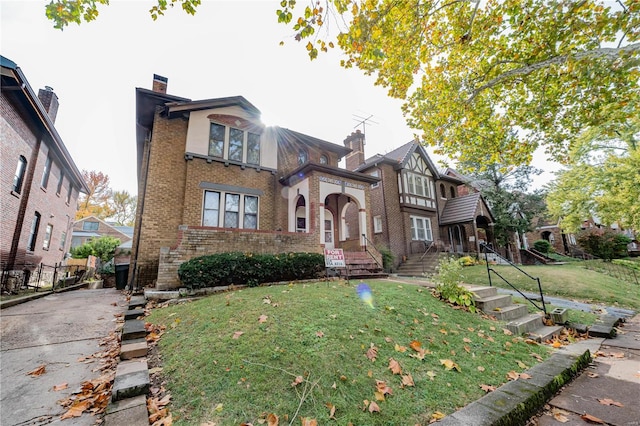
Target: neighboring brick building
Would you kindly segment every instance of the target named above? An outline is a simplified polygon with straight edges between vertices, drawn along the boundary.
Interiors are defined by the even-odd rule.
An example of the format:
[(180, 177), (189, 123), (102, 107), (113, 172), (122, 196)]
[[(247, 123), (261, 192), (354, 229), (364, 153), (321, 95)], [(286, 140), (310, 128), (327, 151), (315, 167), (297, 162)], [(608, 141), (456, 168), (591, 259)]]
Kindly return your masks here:
[[(368, 187), (379, 180), (364, 173), (348, 171), (338, 167), (339, 160), (351, 151), (347, 148), (281, 127), (265, 127), (260, 120), (260, 111), (242, 96), (194, 101), (166, 94), (166, 78), (155, 75), (153, 90), (136, 88), (137, 115), (138, 201), (129, 282), (135, 288), (156, 284), (159, 289), (178, 287), (177, 270), (180, 264), (191, 257), (217, 252), (242, 251), (263, 253), (302, 252), (321, 252), (323, 248), (338, 247), (359, 250), (367, 243), (363, 235), (371, 235), (368, 216), (370, 202)], [(347, 234), (343, 216), (349, 205), (355, 205), (357, 222), (351, 224), (351, 234)]]
[(76, 203), (79, 193), (88, 191), (84, 180), (54, 126), (58, 105), (57, 97), (51, 88), (40, 89), (37, 96), (21, 70), (13, 61), (0, 56), (1, 73), (0, 120), (1, 149), (0, 162), (0, 188), (2, 192), (0, 214), (0, 262), (3, 288), (10, 277), (22, 276), (24, 270), (32, 271), (40, 264), (51, 266), (63, 261), (71, 243), (71, 230), (76, 210)]
[(371, 185), (373, 241), (378, 245), (386, 247), (394, 254), (396, 266), (405, 258), (413, 254), (422, 254), (431, 242), (436, 242), (441, 251), (460, 253), (477, 253), (482, 242), (493, 242), (491, 226), (494, 220), (483, 198), (477, 192), (461, 195), (457, 192), (464, 187), (461, 179), (438, 171), (425, 150), (417, 141), (411, 141), (385, 155), (376, 155), (365, 160), (364, 151), (364, 135), (356, 131), (343, 142), (353, 151), (346, 158), (347, 169), (368, 174), (381, 180)]

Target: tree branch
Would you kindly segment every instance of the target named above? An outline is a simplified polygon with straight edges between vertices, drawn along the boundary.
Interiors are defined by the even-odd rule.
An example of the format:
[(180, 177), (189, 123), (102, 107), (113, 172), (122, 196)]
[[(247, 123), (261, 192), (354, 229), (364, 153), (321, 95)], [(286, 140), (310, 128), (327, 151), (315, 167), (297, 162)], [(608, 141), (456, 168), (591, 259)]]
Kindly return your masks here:
[(579, 60), (591, 57), (607, 58), (611, 60), (618, 58), (621, 53), (632, 53), (640, 50), (640, 43), (634, 43), (621, 48), (602, 48), (571, 54), (560, 55), (529, 65), (508, 71), (494, 78), (487, 83), (473, 90), (466, 103), (472, 103), (475, 98), (482, 92), (506, 81), (515, 76), (524, 75), (528, 75), (534, 72), (552, 65), (564, 63), (571, 58)]

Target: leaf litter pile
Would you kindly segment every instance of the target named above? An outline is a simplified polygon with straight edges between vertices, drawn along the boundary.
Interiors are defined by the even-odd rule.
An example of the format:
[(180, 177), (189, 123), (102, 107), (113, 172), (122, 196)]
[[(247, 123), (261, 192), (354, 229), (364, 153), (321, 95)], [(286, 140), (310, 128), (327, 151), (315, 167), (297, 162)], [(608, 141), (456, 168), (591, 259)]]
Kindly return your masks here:
[(419, 287), (379, 281), (368, 282), (373, 292), (373, 309), (360, 300), (355, 290), (356, 282), (334, 282), (250, 288), (177, 305), (162, 304), (146, 320), (164, 331), (150, 359), (153, 386), (156, 390), (156, 401), (164, 399), (164, 425), (247, 425), (324, 424), (351, 425), (426, 424), (437, 420), (511, 380), (528, 380), (526, 370), (549, 356), (552, 347), (514, 336), (490, 317), (453, 308), (433, 297), (429, 291)]

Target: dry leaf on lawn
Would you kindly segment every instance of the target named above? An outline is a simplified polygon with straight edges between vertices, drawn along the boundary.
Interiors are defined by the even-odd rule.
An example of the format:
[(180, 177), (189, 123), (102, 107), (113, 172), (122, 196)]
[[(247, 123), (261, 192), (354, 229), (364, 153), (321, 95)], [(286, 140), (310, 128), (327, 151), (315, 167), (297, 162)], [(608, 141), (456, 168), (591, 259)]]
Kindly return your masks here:
[(411, 375), (412, 374), (402, 375), (402, 386), (408, 386), (410, 387), (415, 386), (414, 381)]
[(481, 386), (480, 384), (481, 389), (488, 393), (488, 392), (492, 392), (496, 390), (496, 387), (491, 385), (486, 385), (482, 384)]
[(58, 391), (63, 390), (68, 388), (68, 383), (65, 382), (58, 385), (55, 385), (53, 388), (54, 391)]
[(369, 349), (367, 350), (366, 354), (367, 358), (371, 360), (373, 363), (376, 359), (378, 350), (372, 342), (371, 345)]
[(388, 368), (392, 371), (393, 374), (402, 374), (402, 370), (398, 362), (392, 358), (389, 359), (389, 364)]
[(263, 314), (264, 315), (260, 315), (259, 320), (258, 318), (259, 323), (263, 323), (267, 321), (268, 317), (269, 316), (267, 316)]
[(370, 413), (376, 412), (380, 412), (380, 408), (377, 403), (376, 403), (372, 401), (369, 405), (369, 407), (368, 409)]
[(235, 339), (237, 339), (242, 335), (245, 333), (241, 331), (237, 331), (233, 334), (232, 338)]

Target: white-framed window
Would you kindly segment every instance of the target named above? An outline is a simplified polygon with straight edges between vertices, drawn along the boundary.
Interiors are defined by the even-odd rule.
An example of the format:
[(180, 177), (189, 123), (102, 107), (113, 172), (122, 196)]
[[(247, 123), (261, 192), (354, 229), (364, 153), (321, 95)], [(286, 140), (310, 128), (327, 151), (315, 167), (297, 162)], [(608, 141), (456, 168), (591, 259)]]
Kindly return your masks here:
[(202, 222), (203, 226), (250, 229), (258, 229), (258, 222), (259, 200), (258, 196), (216, 191), (205, 191), (204, 196), (203, 215)]
[(319, 159), (320, 164), (326, 165), (327, 163), (328, 165), (328, 157), (326, 155), (322, 154)]
[[(378, 178), (380, 177), (380, 173), (379, 170), (375, 170), (368, 174), (371, 176)], [(372, 189), (379, 187), (380, 182), (375, 182), (377, 183), (372, 183), (371, 186)]]
[(84, 221), (82, 227), (83, 231), (97, 231), (99, 228), (99, 222), (93, 221)]
[(430, 218), (414, 216), (410, 216), (411, 226), (412, 240), (423, 241), (433, 241), (432, 231)]
[(47, 188), (50, 175), (51, 169), (52, 160), (50, 156), (48, 156), (45, 162), (45, 164), (41, 181), (41, 187), (46, 189)]
[(27, 162), (26, 158), (24, 156), (20, 156), (16, 169), (12, 185), (12, 189), (15, 193), (20, 194), (22, 189), (22, 185), (23, 183), (26, 170)]
[(249, 164), (260, 165), (260, 135), (235, 128), (211, 122), (210, 126), (208, 152), (208, 156), (212, 157), (225, 158), (237, 162), (245, 162)]
[(53, 230), (53, 225), (51, 224), (47, 224), (45, 232), (45, 234), (43, 242), (43, 248), (44, 250), (48, 250), (50, 246), (51, 238)]
[(373, 217), (374, 233), (381, 233), (382, 231), (382, 217), (379, 215)]
[(432, 188), (430, 184), (430, 180), (428, 177), (419, 175), (408, 171), (407, 176), (407, 189), (409, 194), (416, 195), (422, 197), (434, 198), (432, 192)]

